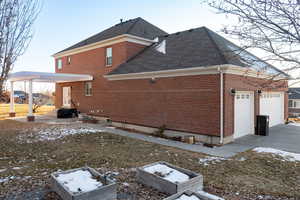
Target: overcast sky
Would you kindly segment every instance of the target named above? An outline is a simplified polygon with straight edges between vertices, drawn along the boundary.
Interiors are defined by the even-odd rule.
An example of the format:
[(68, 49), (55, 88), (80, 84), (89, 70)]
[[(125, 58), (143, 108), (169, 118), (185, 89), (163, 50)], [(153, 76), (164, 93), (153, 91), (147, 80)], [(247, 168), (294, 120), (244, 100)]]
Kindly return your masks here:
[[(138, 17), (142, 17), (149, 22), (159, 27), (167, 32), (172, 33), (198, 27), (205, 26), (217, 32), (228, 22), (224, 15), (218, 15), (214, 13), (212, 9), (201, 4), (201, 0), (190, 0), (186, 1), (180, 0), (153, 0), (149, 1), (131, 0), (122, 1), (116, 0), (105, 1), (95, 0), (44, 0), (44, 6), (34, 26), (35, 33), (29, 47), (24, 55), (19, 58), (14, 67), (13, 71), (37, 71), (54, 72), (54, 59), (51, 55), (86, 38), (114, 25), (119, 23), (120, 19), (126, 20)], [(49, 86), (35, 84), (35, 90), (45, 89)], [(21, 90), (24, 84), (19, 84), (18, 88)]]

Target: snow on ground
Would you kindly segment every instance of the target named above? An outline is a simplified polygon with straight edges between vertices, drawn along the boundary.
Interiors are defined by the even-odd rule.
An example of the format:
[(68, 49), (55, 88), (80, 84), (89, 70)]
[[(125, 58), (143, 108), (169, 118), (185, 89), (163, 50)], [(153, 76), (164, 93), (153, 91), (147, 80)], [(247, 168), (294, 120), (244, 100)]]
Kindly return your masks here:
[(289, 125), (296, 126), (300, 126), (300, 123), (296, 122), (292, 123), (287, 124)]
[(85, 128), (81, 127), (77, 128), (55, 127), (49, 127), (51, 128), (46, 128), (38, 131), (37, 133), (25, 134), (19, 135), (18, 138), (21, 142), (31, 143), (37, 141), (47, 141), (59, 139), (69, 135), (81, 134), (96, 133), (102, 132), (103, 131), (91, 128)]
[(194, 195), (188, 196), (184, 194), (179, 197), (175, 199), (177, 200), (201, 200), (196, 196)]
[(283, 161), (293, 161), (291, 162), (299, 161), (300, 163), (300, 154), (294, 153), (289, 152), (276, 149), (272, 148), (258, 147), (256, 148), (255, 148), (252, 150), (258, 153), (268, 153), (279, 156), (283, 158)]
[(101, 182), (93, 178), (92, 174), (87, 170), (78, 170), (76, 171), (64, 174), (60, 174), (57, 178), (58, 181), (69, 189), (69, 191), (74, 192), (72, 193), (81, 192), (86, 192), (94, 190), (98, 188), (103, 185)]
[(206, 192), (202, 190), (196, 192), (202, 196), (206, 197), (207, 199), (214, 200), (225, 200), (222, 198), (217, 196)]
[(156, 174), (160, 176), (164, 179), (174, 183), (180, 183), (188, 181), (190, 179), (189, 176), (175, 169), (171, 168), (166, 165), (162, 164), (157, 164), (147, 167), (145, 167), (144, 170), (149, 173)]
[(0, 169), (0, 173), (4, 172), (8, 169)]
[(227, 159), (222, 157), (218, 157), (206, 156), (205, 158), (201, 158), (199, 159), (199, 163), (205, 165), (203, 166), (207, 166), (211, 164), (215, 164), (222, 161), (229, 160)]

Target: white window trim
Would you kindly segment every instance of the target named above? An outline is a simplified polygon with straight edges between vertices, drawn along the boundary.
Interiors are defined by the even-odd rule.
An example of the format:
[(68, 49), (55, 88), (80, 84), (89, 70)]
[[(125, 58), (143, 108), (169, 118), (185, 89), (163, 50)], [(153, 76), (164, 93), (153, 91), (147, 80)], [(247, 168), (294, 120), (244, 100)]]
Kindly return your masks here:
[(57, 69), (59, 69), (59, 70), (63, 68), (63, 63), (61, 58), (59, 59), (57, 59)]
[[(113, 60), (113, 54), (112, 47), (107, 47), (105, 50), (105, 63), (107, 67), (108, 67), (112, 66)], [(107, 53), (108, 49), (111, 49), (111, 56), (109, 57), (108, 58)], [(111, 58), (111, 62), (112, 63), (108, 64), (108, 62), (107, 62), (109, 58)]]
[[(298, 100), (299, 99), (294, 100), (296, 99), (289, 99), (289, 101), (292, 101), (292, 107), (289, 106), (289, 108), (291, 108), (300, 109), (300, 99)], [(297, 105), (298, 103), (298, 106), (294, 106), (296, 102)], [(288, 103), (288, 105), (289, 105), (289, 104)]]
[[(92, 96), (92, 86), (92, 82), (85, 82), (84, 85), (84, 92), (85, 96), (88, 96), (86, 97), (91, 96)], [(87, 88), (86, 88), (88, 83), (90, 83), (91, 84), (90, 93), (91, 94), (87, 94)]]

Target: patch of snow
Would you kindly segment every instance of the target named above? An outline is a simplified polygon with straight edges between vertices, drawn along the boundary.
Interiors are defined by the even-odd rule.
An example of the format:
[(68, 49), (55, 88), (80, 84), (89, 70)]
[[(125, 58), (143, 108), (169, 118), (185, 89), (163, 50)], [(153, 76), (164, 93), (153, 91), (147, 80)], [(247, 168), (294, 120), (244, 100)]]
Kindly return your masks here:
[(300, 126), (300, 123), (294, 122), (295, 123), (290, 123), (287, 125), (296, 126)]
[(284, 161), (289, 161), (293, 162), (298, 161), (300, 162), (300, 154), (294, 153), (289, 152), (276, 149), (272, 148), (258, 147), (256, 148), (255, 148), (252, 150), (258, 153), (268, 153), (276, 155), (282, 157)]
[(4, 172), (8, 169), (0, 169), (0, 173)]
[(199, 159), (199, 163), (204, 165), (206, 166), (210, 164), (214, 164), (218, 163), (222, 161), (229, 160), (227, 159), (222, 157), (218, 157), (206, 156), (205, 158), (201, 158)]
[(129, 187), (130, 184), (126, 182), (124, 182), (123, 185), (127, 187)]
[(206, 199), (215, 200), (225, 200), (222, 198), (217, 196), (206, 192), (202, 190), (200, 191), (197, 192), (197, 193), (204, 197), (208, 198)]
[(184, 194), (182, 195), (178, 198), (175, 199), (177, 200), (201, 200), (196, 196), (194, 195), (188, 196)]
[(0, 183), (6, 182), (10, 180), (17, 179), (19, 179), (19, 177), (11, 176), (10, 177), (0, 178)]
[(22, 142), (30, 143), (38, 141), (48, 141), (60, 139), (69, 135), (82, 134), (96, 133), (103, 132), (102, 130), (99, 130), (91, 128), (69, 128), (55, 127), (51, 127), (53, 128), (48, 128), (41, 130), (38, 132), (34, 134), (33, 133), (29, 134), (25, 134), (19, 135), (18, 139)]
[(72, 192), (75, 193), (86, 192), (94, 190), (98, 188), (103, 185), (101, 182), (93, 178), (92, 174), (89, 171), (85, 170), (78, 170), (76, 171), (64, 174), (60, 174), (57, 178), (58, 181), (66, 187)]
[(189, 176), (175, 169), (171, 168), (166, 165), (162, 164), (157, 164), (147, 167), (145, 167), (144, 170), (149, 173), (156, 174), (163, 178), (164, 179), (174, 183), (180, 183), (188, 181), (190, 179)]

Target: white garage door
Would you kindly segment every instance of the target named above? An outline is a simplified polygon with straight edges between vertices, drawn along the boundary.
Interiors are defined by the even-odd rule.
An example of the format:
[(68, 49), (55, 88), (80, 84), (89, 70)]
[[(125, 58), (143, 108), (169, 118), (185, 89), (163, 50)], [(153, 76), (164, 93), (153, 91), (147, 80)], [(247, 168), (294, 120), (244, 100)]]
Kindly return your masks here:
[(250, 134), (254, 134), (254, 103), (253, 92), (237, 92), (235, 96), (234, 118), (234, 138), (236, 138), (244, 136)]
[(270, 127), (276, 125), (284, 123), (284, 93), (282, 92), (263, 92), (260, 97), (260, 114), (263, 115), (269, 115), (269, 125)]

